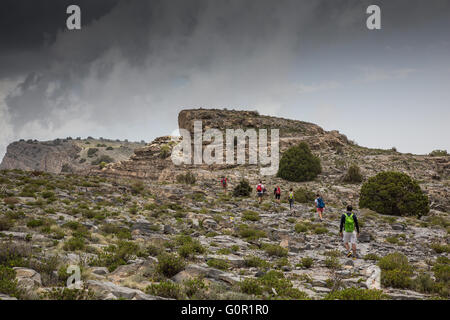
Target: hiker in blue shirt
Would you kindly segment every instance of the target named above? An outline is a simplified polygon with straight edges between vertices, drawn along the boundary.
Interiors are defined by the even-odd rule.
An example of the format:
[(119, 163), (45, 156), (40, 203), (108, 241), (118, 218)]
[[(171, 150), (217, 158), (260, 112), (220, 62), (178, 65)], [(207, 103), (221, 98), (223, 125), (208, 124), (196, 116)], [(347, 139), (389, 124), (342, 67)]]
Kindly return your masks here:
[(320, 194), (317, 194), (316, 196), (315, 203), (317, 211), (318, 212), (320, 221), (324, 220), (323, 219), (322, 216), (325, 206), (325, 204)]

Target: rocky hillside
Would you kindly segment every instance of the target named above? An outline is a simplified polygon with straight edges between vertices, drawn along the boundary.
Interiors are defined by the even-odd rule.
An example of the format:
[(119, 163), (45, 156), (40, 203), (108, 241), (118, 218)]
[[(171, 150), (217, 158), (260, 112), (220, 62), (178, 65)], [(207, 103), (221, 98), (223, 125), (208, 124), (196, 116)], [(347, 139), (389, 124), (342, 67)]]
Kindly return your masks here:
[[(321, 160), (323, 171), (314, 181), (302, 183), (287, 182), (274, 177), (260, 177), (258, 165), (174, 166), (170, 157), (173, 148), (181, 139), (172, 137), (161, 137), (146, 145), (136, 149), (130, 158), (103, 166), (95, 165), (83, 168), (75, 174), (56, 174), (37, 171), (0, 170), (0, 299), (329, 299), (369, 298), (374, 299), (448, 299), (450, 295), (449, 270), (450, 233), (449, 156), (433, 157), (398, 153), (394, 150), (379, 150), (360, 147), (336, 131), (327, 132), (314, 124), (259, 115), (255, 112), (198, 109), (182, 111), (179, 116), (179, 128), (191, 128), (194, 120), (203, 120), (203, 128), (281, 128), (280, 149), (282, 153), (292, 145), (304, 140)], [(360, 167), (365, 180), (381, 171), (392, 170), (404, 172), (417, 180), (430, 199), (431, 212), (422, 218), (386, 216), (357, 206), (361, 184), (343, 183), (343, 177), (352, 162)], [(219, 184), (222, 174), (230, 179), (229, 191), (244, 177), (253, 185), (262, 178), (270, 191), (276, 183), (282, 187), (282, 203), (277, 205), (269, 195), (259, 204), (254, 194), (243, 198), (224, 193)], [(345, 204), (353, 204), (358, 215), (362, 232), (359, 238), (357, 260), (347, 258), (339, 234), (339, 220)], [(81, 269), (82, 289), (65, 289), (68, 265), (78, 265)], [(94, 154), (112, 151), (98, 145), (106, 142), (81, 142), (74, 152), (89, 162), (88, 148), (99, 148)], [(322, 223), (317, 219), (310, 195), (320, 191), (327, 204)], [(381, 267), (381, 290), (367, 290), (374, 265)], [(290, 212), (286, 194), (289, 187), (297, 190), (294, 211)]]
[[(338, 232), (338, 225), (342, 207), (327, 205), (324, 222), (319, 222), (310, 203), (297, 203), (292, 215), (285, 200), (279, 205), (267, 198), (260, 206), (255, 198), (235, 198), (225, 194), (215, 185), (201, 180), (194, 185), (160, 183), (149, 180), (144, 181), (14, 171), (1, 171), (0, 236), (0, 268), (10, 271), (0, 286), (0, 298), (41, 299), (220, 299), (323, 299), (346, 298), (337, 293), (376, 299), (413, 299), (448, 298), (449, 216), (435, 212), (421, 219), (384, 216), (368, 210), (358, 211), (362, 232), (358, 243), (359, 258), (355, 260), (346, 258)], [(382, 291), (367, 291), (370, 267), (376, 264), (396, 266), (398, 255), (406, 257), (400, 267), (414, 270), (400, 273), (382, 283)], [(84, 291), (63, 289), (68, 276), (66, 270), (69, 265), (80, 265)]]
[(40, 142), (36, 140), (22, 140), (12, 143), (7, 147), (7, 151), (0, 165), (0, 169), (18, 169), (30, 171), (41, 171), (53, 173), (70, 172), (85, 170), (93, 165), (97, 165), (103, 161), (107, 163), (121, 161), (129, 158), (133, 153), (135, 148), (142, 147), (144, 143), (139, 143), (123, 141), (116, 141), (104, 139), (74, 139), (69, 138), (65, 139), (58, 139), (51, 141)]
[(256, 184), (260, 177), (269, 185), (281, 184), (284, 190), (305, 186), (312, 190), (322, 192), (329, 201), (341, 206), (348, 202), (357, 203), (361, 184), (346, 184), (342, 180), (350, 164), (357, 164), (361, 169), (363, 176), (367, 178), (380, 172), (389, 170), (403, 172), (418, 180), (422, 188), (431, 198), (431, 208), (446, 212), (450, 212), (450, 156), (437, 157), (399, 153), (394, 150), (371, 149), (359, 146), (337, 131), (326, 131), (314, 124), (299, 121), (259, 115), (257, 112), (207, 109), (196, 109), (179, 112), (179, 127), (193, 132), (193, 124), (195, 120), (202, 120), (203, 130), (210, 128), (225, 129), (238, 128), (245, 129), (250, 128), (261, 129), (280, 128), (280, 154), (290, 147), (303, 141), (307, 143), (316, 155), (320, 157), (322, 164), (322, 173), (315, 181), (301, 184), (288, 183), (274, 177), (262, 177), (258, 165), (239, 166), (235, 165), (189, 165), (175, 166), (170, 158), (171, 149), (179, 142), (179, 138), (169, 137), (160, 137), (144, 147), (135, 150), (135, 154), (130, 159), (112, 164), (103, 169), (92, 168), (90, 174), (115, 177), (141, 178), (174, 183), (178, 175), (183, 174), (188, 170), (195, 174), (198, 178), (215, 185), (222, 175), (228, 176), (233, 187), (243, 176)]

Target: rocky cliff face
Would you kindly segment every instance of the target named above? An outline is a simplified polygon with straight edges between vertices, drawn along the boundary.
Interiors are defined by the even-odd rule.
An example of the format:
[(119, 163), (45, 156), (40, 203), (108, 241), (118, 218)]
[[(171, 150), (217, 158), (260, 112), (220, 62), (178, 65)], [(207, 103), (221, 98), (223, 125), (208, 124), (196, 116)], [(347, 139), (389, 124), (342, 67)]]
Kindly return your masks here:
[(7, 147), (7, 151), (0, 165), (0, 169), (5, 170), (18, 169), (30, 171), (40, 171), (52, 173), (71, 172), (76, 172), (81, 170), (85, 170), (101, 161), (112, 162), (128, 159), (133, 153), (135, 148), (141, 147), (144, 143), (133, 143), (100, 139), (93, 139), (79, 139), (75, 140), (71, 139), (58, 139), (51, 141), (40, 142), (35, 140), (23, 140), (12, 143)]
[(67, 163), (71, 163), (81, 150), (82, 149), (72, 143), (66, 141), (56, 144), (49, 142), (40, 143), (32, 141), (28, 142), (22, 141), (11, 143), (7, 148), (7, 152), (0, 165), (0, 169), (16, 169), (29, 170), (44, 171), (54, 173), (60, 173), (63, 165)]

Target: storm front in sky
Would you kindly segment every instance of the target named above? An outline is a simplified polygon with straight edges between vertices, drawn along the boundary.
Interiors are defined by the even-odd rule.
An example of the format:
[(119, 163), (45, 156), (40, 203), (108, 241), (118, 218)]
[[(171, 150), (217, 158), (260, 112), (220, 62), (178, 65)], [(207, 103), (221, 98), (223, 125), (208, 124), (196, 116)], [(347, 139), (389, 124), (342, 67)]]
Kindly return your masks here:
[[(222, 108), (258, 111), (262, 114), (313, 122), (328, 130), (338, 130), (362, 146), (384, 148), (396, 147), (398, 151), (424, 154), (436, 149), (450, 149), (450, 0), (425, 1), (402, 0), (378, 1), (326, 0), (309, 1), (289, 0), (216, 1), (206, 0), (161, 0), (155, 1), (125, 0), (33, 0), (3, 0), (0, 4), (0, 158), (11, 141), (22, 139), (48, 140), (57, 138), (89, 136), (139, 141), (173, 133), (177, 128), (177, 113), (184, 108)], [(81, 8), (81, 30), (67, 30), (67, 6), (74, 4)], [(381, 30), (367, 29), (367, 6), (377, 4), (381, 10)]]

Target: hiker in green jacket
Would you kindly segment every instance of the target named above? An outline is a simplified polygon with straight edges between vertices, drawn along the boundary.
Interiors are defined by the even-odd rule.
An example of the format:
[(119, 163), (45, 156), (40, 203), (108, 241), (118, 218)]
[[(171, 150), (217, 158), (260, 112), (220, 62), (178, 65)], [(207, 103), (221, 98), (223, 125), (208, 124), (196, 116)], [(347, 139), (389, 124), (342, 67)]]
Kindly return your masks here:
[(294, 192), (292, 188), (290, 188), (289, 192), (288, 197), (290, 207), (290, 211), (292, 214), (292, 210), (294, 205)]
[[(356, 248), (356, 241), (359, 236), (360, 231), (358, 221), (355, 213), (352, 212), (353, 209), (351, 205), (347, 205), (347, 212), (341, 216), (340, 225), (340, 235), (343, 239), (344, 245), (348, 252), (347, 256), (351, 258), (353, 254), (353, 259), (357, 259)], [(352, 250), (350, 250), (349, 242), (352, 244)], [(344, 233), (343, 231), (344, 228)], [(356, 233), (355, 231), (356, 228)]]

